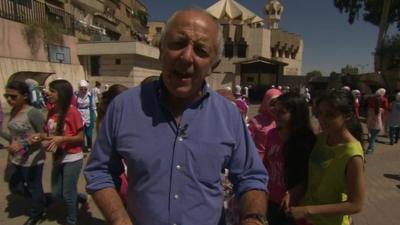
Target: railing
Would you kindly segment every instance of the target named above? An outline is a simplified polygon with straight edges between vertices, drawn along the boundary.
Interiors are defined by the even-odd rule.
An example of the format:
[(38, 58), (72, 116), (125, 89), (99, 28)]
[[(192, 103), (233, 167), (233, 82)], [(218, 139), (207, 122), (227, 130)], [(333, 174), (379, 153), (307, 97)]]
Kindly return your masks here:
[(63, 28), (65, 34), (74, 35), (74, 17), (70, 14), (66, 12), (62, 9), (54, 7), (44, 3), (33, 0), (0, 0), (0, 17), (10, 20), (27, 24), (35, 24), (54, 23), (59, 24), (61, 28)]

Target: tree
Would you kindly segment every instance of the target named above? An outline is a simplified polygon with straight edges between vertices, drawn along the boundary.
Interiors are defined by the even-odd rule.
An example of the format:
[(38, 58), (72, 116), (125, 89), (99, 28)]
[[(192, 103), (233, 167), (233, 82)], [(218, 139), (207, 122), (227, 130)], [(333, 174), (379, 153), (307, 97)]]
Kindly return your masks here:
[(398, 68), (400, 67), (400, 34), (398, 34), (390, 37), (384, 40), (383, 46), (378, 54), (380, 54), (383, 60), (384, 67), (389, 69)]
[[(374, 59), (375, 63), (375, 72), (379, 72), (382, 71), (382, 54), (379, 54), (383, 45), (389, 25), (390, 24), (397, 23), (398, 30), (400, 30), (400, 0), (334, 0), (335, 7), (339, 9), (341, 13), (347, 13), (349, 23), (351, 24), (358, 18), (361, 11), (364, 12), (363, 16), (364, 20), (369, 22), (379, 27), (379, 29)], [(388, 84), (383, 75), (383, 77), (387, 87)]]
[(317, 70), (313, 70), (313, 71), (306, 73), (306, 79), (305, 79), (307, 83), (311, 81), (316, 77), (321, 77), (323, 76), (321, 72), (322, 71)]
[[(364, 20), (371, 23), (376, 26), (380, 26), (380, 23), (384, 6), (385, 0), (334, 0), (334, 4), (336, 8), (338, 8), (340, 12), (348, 14), (348, 23), (353, 24), (355, 20), (359, 18), (362, 11)], [(388, 24), (397, 24), (398, 29), (400, 29), (400, 0), (391, 0), (388, 14), (388, 18), (387, 20)]]
[(322, 72), (318, 70), (314, 70), (312, 71), (307, 73), (306, 76), (314, 77), (318, 77), (323, 76)]

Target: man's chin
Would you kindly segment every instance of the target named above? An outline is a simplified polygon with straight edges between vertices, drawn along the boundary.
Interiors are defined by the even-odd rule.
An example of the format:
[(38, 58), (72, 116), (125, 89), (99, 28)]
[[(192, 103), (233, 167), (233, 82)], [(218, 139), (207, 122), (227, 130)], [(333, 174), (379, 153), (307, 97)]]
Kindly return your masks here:
[(172, 93), (171, 94), (172, 96), (179, 99), (184, 99), (189, 98), (194, 95), (192, 93), (191, 91), (180, 90), (176, 90)]

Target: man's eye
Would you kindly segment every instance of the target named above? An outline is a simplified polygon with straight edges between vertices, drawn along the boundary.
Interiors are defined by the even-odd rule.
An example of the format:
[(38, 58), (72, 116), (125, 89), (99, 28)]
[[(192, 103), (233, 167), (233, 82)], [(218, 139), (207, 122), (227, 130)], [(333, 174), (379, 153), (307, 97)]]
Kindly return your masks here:
[(200, 57), (208, 57), (209, 55), (209, 54), (206, 48), (202, 47), (195, 47), (194, 52), (195, 50), (196, 55), (198, 55)]

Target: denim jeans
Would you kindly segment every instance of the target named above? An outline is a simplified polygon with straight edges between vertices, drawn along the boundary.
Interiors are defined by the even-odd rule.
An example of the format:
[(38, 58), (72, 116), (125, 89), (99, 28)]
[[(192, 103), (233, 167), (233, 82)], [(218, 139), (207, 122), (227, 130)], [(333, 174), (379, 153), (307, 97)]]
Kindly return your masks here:
[[(88, 148), (92, 148), (92, 139), (93, 129), (93, 125), (91, 125), (87, 127), (85, 126), (84, 132), (85, 134), (87, 144), (86, 147)], [(83, 144), (84, 146), (84, 143)]]
[(29, 215), (31, 217), (36, 217), (41, 216), (44, 210), (45, 196), (43, 191), (42, 180), (43, 164), (29, 167), (23, 167), (15, 164), (11, 164), (13, 173), (10, 177), (9, 184), (10, 191), (15, 194), (19, 194), (32, 199), (32, 206)]
[(77, 161), (53, 165), (51, 184), (52, 184), (52, 193), (54, 198), (63, 199), (67, 207), (67, 224), (77, 224), (77, 213), (78, 203), (84, 203), (88, 200), (86, 194), (82, 194), (77, 192), (77, 186), (80, 173), (82, 168), (83, 161), (82, 159)]
[(369, 129), (370, 136), (368, 148), (367, 147), (367, 152), (373, 152), (374, 150), (374, 146), (378, 135), (380, 131), (381, 130), (375, 129)]
[(399, 138), (400, 132), (400, 127), (398, 126), (390, 126), (389, 129), (390, 144), (397, 143)]

